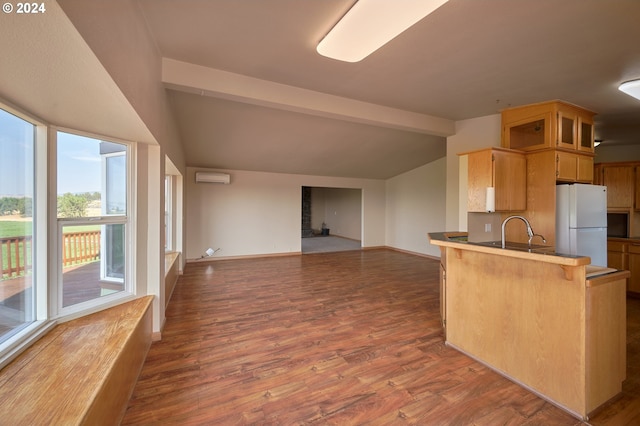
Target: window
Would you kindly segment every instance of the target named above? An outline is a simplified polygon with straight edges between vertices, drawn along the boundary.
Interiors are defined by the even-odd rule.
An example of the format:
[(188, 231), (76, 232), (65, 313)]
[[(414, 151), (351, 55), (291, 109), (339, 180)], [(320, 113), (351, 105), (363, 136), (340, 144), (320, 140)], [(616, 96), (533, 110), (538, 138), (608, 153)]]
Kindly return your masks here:
[(173, 207), (172, 195), (173, 191), (173, 179), (171, 175), (165, 175), (165, 213), (164, 217), (165, 237), (165, 251), (169, 251), (173, 250), (172, 231), (173, 227), (172, 225), (173, 217), (172, 213)]
[(0, 108), (0, 343), (5, 341), (35, 320), (35, 316), (34, 253), (33, 204), (34, 198), (36, 126)]
[(61, 283), (57, 296), (59, 312), (96, 303), (96, 300), (118, 293), (130, 293), (128, 255), (130, 235), (129, 217), (129, 148), (127, 144), (108, 141), (57, 131), (57, 208), (59, 247), (58, 275)]
[(110, 141), (59, 131), (48, 127), (29, 115), (0, 103), (0, 368), (6, 365), (16, 354), (56, 325), (51, 319), (93, 312), (99, 307), (113, 305), (130, 298), (135, 292), (133, 286), (134, 232), (132, 208), (133, 191), (132, 176), (136, 145), (119, 141)]

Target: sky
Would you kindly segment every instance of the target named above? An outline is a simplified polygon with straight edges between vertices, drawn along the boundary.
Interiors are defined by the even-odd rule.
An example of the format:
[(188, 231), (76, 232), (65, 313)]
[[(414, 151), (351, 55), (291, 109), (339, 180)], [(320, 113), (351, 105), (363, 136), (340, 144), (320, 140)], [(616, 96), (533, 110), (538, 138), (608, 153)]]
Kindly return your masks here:
[[(33, 125), (0, 109), (0, 197), (9, 196), (31, 196), (30, 189), (33, 184)], [(64, 133), (58, 131), (58, 194), (70, 193), (101, 192), (101, 173), (100, 140)]]

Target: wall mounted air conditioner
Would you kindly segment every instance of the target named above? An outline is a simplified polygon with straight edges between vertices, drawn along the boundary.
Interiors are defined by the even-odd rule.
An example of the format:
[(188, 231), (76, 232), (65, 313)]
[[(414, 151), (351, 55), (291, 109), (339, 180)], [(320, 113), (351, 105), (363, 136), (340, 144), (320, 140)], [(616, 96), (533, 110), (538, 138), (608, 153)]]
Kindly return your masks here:
[(197, 183), (213, 183), (230, 184), (230, 174), (211, 172), (196, 172), (195, 179)]

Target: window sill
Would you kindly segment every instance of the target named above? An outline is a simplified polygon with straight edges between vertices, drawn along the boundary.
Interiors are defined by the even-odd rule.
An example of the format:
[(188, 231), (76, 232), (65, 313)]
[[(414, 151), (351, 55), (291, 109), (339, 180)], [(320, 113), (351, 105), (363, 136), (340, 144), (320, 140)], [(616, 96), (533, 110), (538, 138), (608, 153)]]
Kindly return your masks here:
[(17, 357), (0, 372), (0, 418), (11, 418), (14, 424), (97, 424), (107, 419), (121, 419), (150, 345), (152, 317), (151, 307), (153, 296), (145, 296), (103, 311), (57, 325), (47, 334)]

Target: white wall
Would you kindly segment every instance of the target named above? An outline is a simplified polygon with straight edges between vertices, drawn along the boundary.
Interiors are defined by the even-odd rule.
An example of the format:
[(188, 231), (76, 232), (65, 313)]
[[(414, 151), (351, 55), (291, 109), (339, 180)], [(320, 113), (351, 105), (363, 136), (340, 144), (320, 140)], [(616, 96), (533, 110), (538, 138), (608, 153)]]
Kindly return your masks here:
[(388, 246), (399, 249), (439, 257), (440, 253), (438, 248), (429, 244), (427, 233), (443, 231), (445, 227), (446, 205), (446, 163), (447, 159), (444, 157), (438, 160), (387, 180), (386, 184), (387, 198), (386, 239)]
[(186, 211), (187, 237), (186, 258), (190, 260), (200, 258), (208, 247), (222, 249), (214, 256), (225, 257), (301, 252), (301, 186), (362, 189), (362, 246), (385, 246), (384, 226), (385, 208), (385, 182), (381, 180), (340, 178), (227, 170), (216, 170), (231, 174), (231, 185), (195, 183), (195, 172), (203, 169), (187, 167), (186, 180)]
[(501, 146), (501, 118), (500, 114), (475, 118), (456, 122), (456, 134), (447, 138), (447, 160), (446, 183), (447, 187), (446, 202), (446, 223), (444, 231), (462, 231), (467, 229), (466, 188), (464, 167), (462, 180), (460, 176), (460, 160), (458, 154), (494, 146)]
[(613, 146), (601, 145), (595, 148), (596, 155), (593, 161), (597, 163), (604, 162), (613, 162), (636, 161), (640, 161), (640, 145), (615, 145)]
[(185, 163), (184, 152), (162, 80), (162, 59), (150, 34), (140, 7), (133, 0), (101, 1), (87, 1), (59, 0), (57, 1), (83, 38), (149, 129), (164, 152), (181, 173), (184, 173)]
[(362, 191), (359, 189), (337, 188), (321, 188), (324, 198), (321, 225), (323, 220), (329, 229), (331, 234), (356, 240), (361, 240), (362, 224)]
[[(427, 236), (429, 232), (466, 229), (466, 208), (459, 212), (460, 196), (459, 153), (500, 145), (500, 114), (456, 122), (457, 134), (447, 139), (447, 157), (385, 181), (380, 180), (339, 178), (227, 170), (218, 170), (231, 174), (231, 185), (207, 184), (195, 184), (195, 172), (202, 169), (188, 167), (186, 178), (186, 212), (187, 234), (186, 260), (199, 259), (207, 248), (221, 249), (215, 257), (228, 257), (301, 252), (300, 234), (301, 186), (362, 189), (362, 247), (386, 246), (439, 257), (439, 250), (429, 244)], [(334, 227), (328, 217), (326, 221), (334, 234)]]

